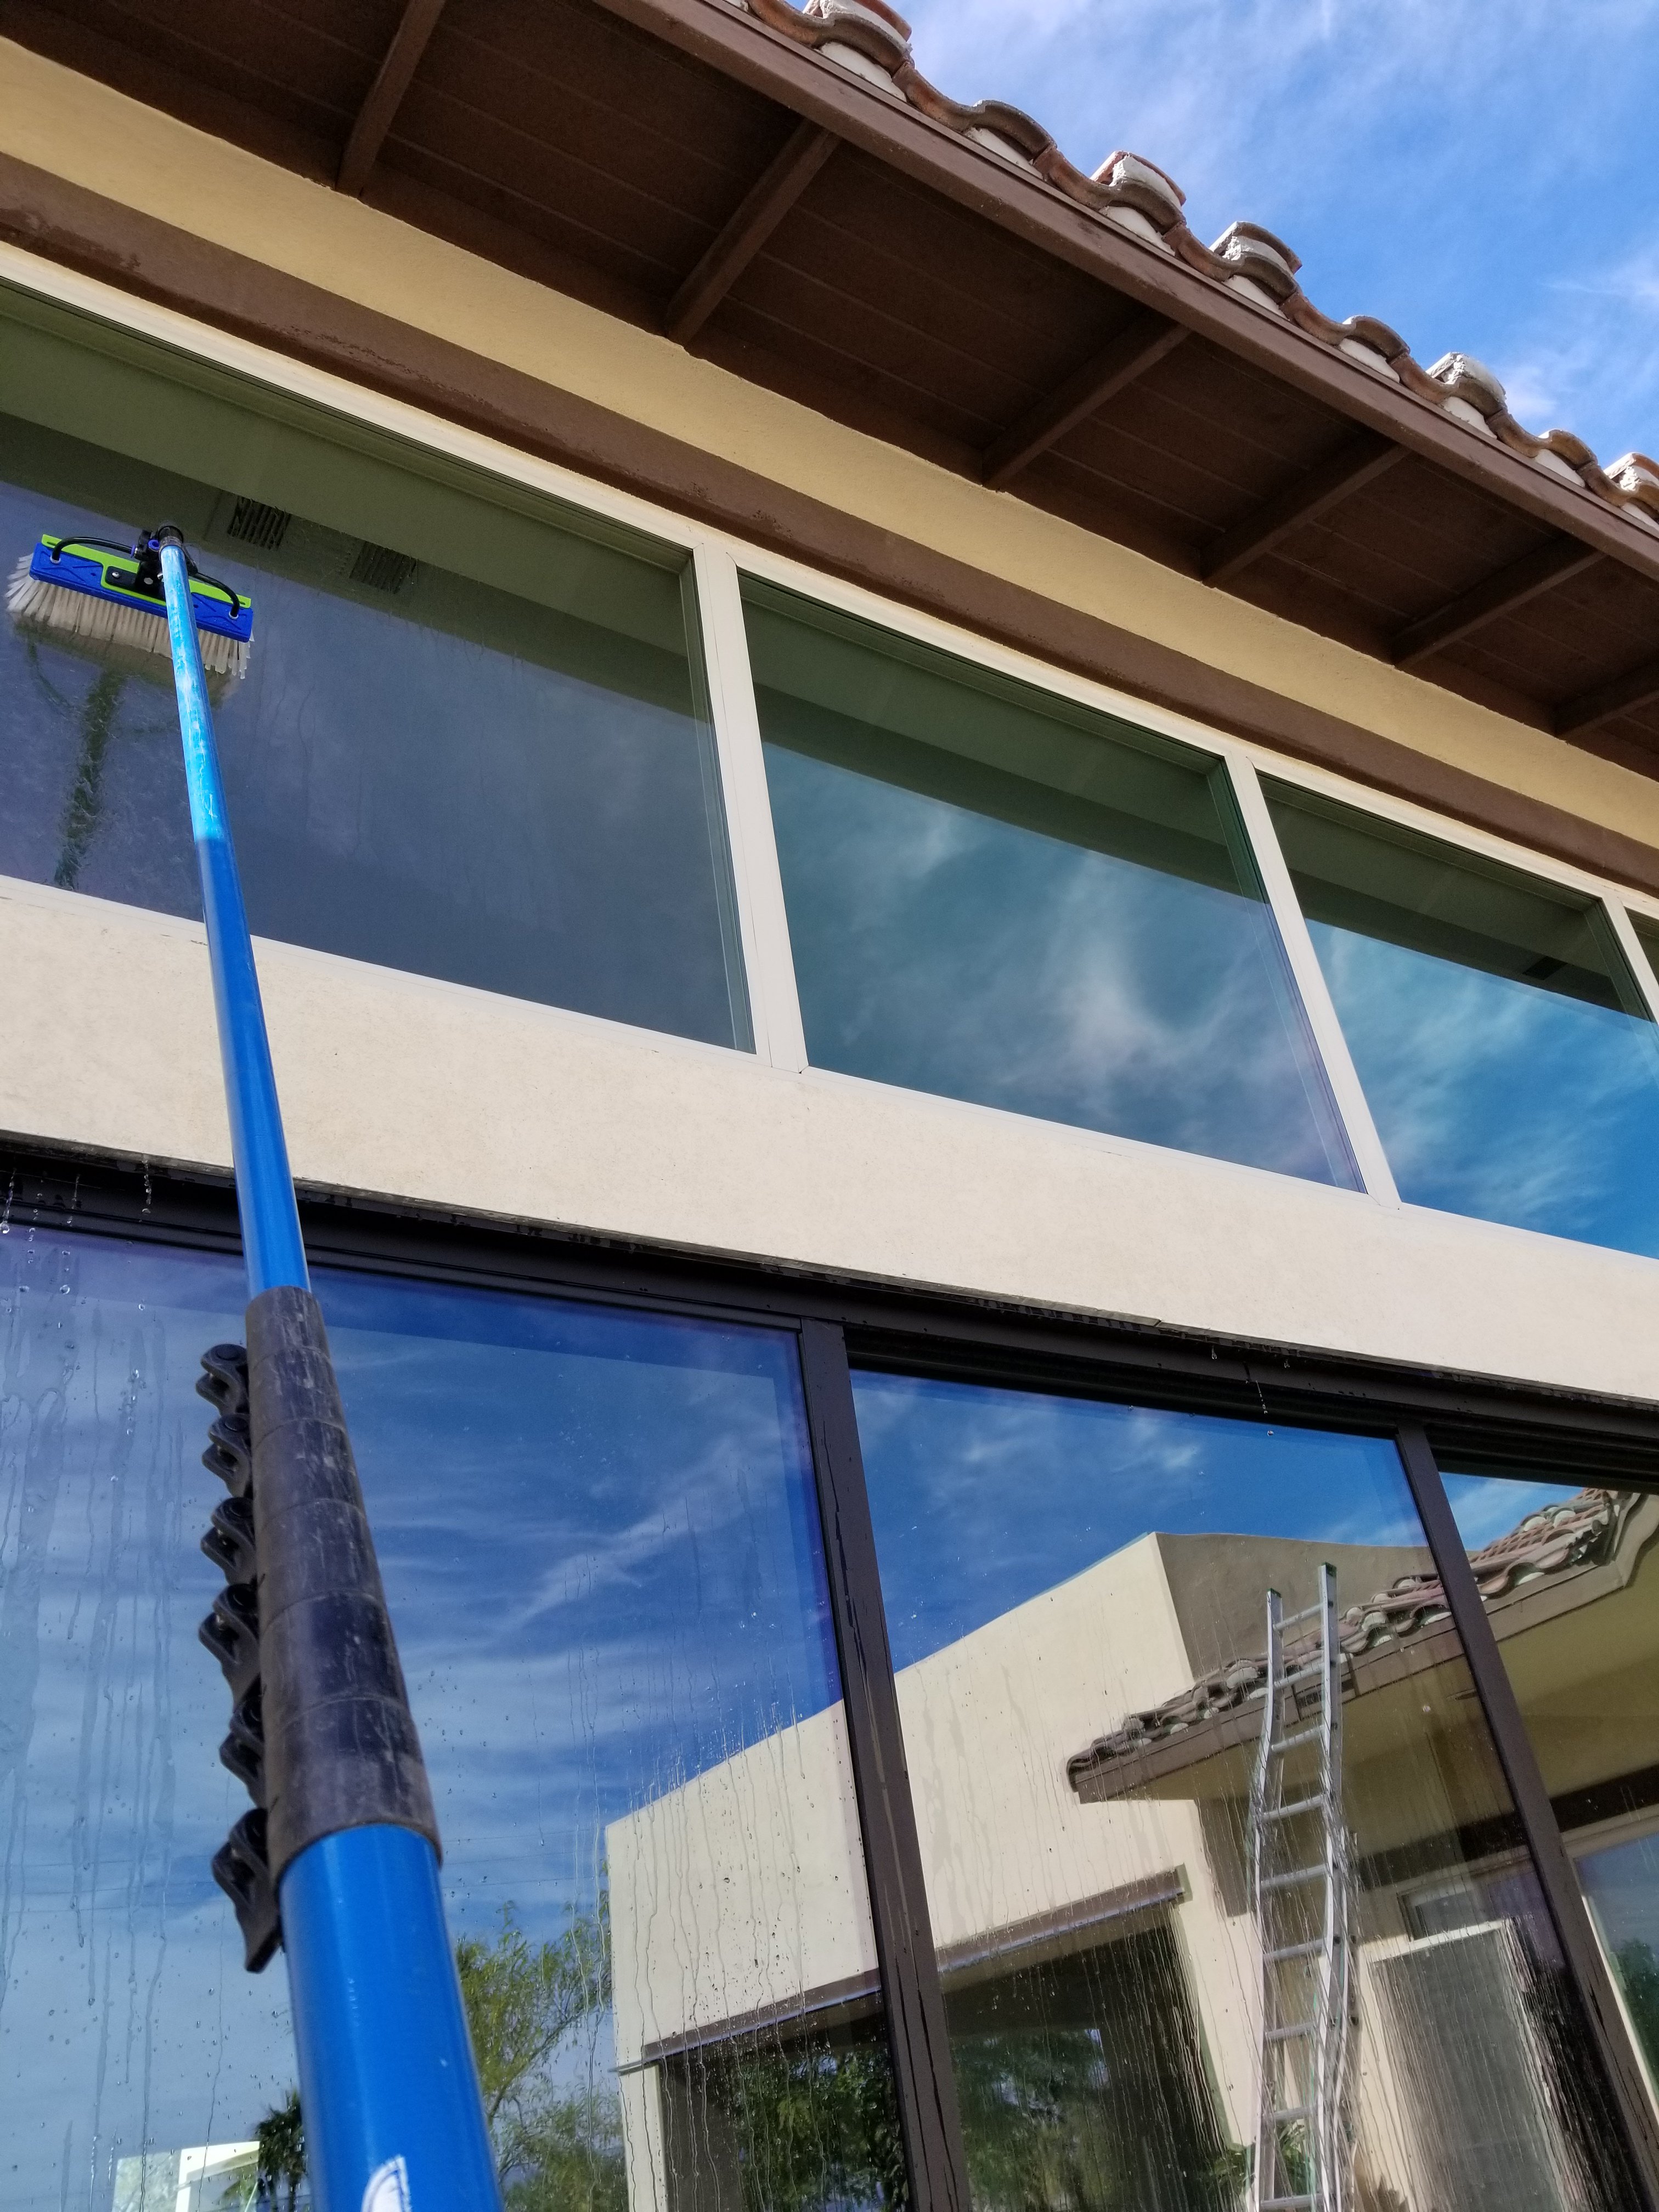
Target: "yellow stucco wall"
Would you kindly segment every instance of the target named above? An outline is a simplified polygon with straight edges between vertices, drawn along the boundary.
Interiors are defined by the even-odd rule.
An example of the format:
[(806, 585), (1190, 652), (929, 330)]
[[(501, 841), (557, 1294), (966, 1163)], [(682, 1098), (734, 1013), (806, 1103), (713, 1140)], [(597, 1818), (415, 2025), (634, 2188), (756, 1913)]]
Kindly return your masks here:
[(1622, 832), (1659, 844), (1659, 784), (1180, 575), (1145, 557), (823, 417), (636, 329), (166, 117), (21, 48), (0, 40), (0, 150), (112, 198), (128, 198), (142, 177), (145, 212), (190, 230), (212, 209), (215, 232), (272, 267), (573, 392), (981, 569), (1159, 641), (1447, 763)]

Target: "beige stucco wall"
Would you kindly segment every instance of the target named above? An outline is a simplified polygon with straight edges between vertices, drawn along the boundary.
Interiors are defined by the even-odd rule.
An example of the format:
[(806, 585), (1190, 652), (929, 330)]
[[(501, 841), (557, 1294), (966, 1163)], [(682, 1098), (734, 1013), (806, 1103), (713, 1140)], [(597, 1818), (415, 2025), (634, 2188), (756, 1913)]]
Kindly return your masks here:
[(566, 389), (909, 538), (1458, 766), (1637, 837), (1659, 843), (1659, 785), (1172, 572), (1158, 563), (827, 420), (641, 331), (188, 127), (7, 41), (0, 40), (0, 150), (120, 200), (142, 176), (145, 212), (191, 231), (210, 207), (216, 232), (271, 266)]
[[(776, 1069), (742, 1054), (281, 944), (260, 943), (261, 974), (295, 1174), (325, 1188), (389, 1195), (479, 1215), (546, 1222), (709, 1251), (761, 1255), (839, 1272), (1651, 1397), (1659, 1381), (1659, 1263), (1342, 1192), (1295, 1179), (830, 1074)], [(204, 939), (198, 926), (53, 888), (0, 878), (0, 1135), (222, 1169), (229, 1164)]]

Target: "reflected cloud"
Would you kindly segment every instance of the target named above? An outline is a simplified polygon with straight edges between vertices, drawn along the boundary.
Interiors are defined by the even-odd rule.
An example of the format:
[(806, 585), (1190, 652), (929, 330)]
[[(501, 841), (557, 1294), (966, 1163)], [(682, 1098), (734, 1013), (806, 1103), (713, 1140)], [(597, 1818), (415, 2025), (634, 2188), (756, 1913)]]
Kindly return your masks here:
[(1394, 1445), (1381, 1438), (1344, 1437), (1142, 1408), (878, 1373), (857, 1373), (854, 1388), (896, 1665), (909, 1666), (1102, 1561), (1152, 1530), (1170, 1534), (1224, 1533), (1385, 1547), (1420, 1545), (1421, 1533)]
[[(792, 1339), (543, 1300), (326, 1271), (318, 1274), (445, 1841), (445, 1899), (453, 1925), (488, 1936), (507, 1903), (534, 1936), (552, 1940), (605, 1889), (608, 1827), (757, 1752), (750, 1810), (757, 1819), (780, 1744), (840, 1698)], [(231, 1910), (208, 1877), (209, 1859), (246, 1801), (215, 1756), (228, 1717), (223, 1680), (195, 1638), (219, 1580), (196, 1546), (220, 1489), (198, 1464), (209, 1416), (193, 1389), (204, 1347), (240, 1333), (240, 1267), (173, 1249), (31, 1235), (0, 1243), (0, 2061), (14, 2089), (6, 2184), (25, 2201), (106, 2209), (119, 2159), (246, 2136), (294, 2077), (282, 1973), (246, 1977)], [(610, 2027), (599, 2022), (588, 2063), (610, 2066)]]
[(772, 745), (767, 761), (810, 1052), (815, 1063), (892, 1083), (1314, 1177), (1334, 1180), (1321, 1081), (1309, 1058), (1267, 911), (1252, 898), (1055, 838)]
[(1652, 1025), (1624, 1013), (1317, 921), (1310, 925), (1341, 1023), (1402, 1195), (1414, 1202), (1659, 1256), (1659, 1044)]

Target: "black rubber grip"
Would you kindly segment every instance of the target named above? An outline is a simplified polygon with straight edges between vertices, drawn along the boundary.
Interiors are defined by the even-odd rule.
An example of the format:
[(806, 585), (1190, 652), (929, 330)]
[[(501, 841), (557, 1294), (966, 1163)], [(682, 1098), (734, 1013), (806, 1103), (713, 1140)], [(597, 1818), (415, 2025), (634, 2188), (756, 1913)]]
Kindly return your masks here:
[(257, 1528), (259, 1673), (262, 1678), (266, 1838), (273, 1885), (297, 1854), (321, 1838), (352, 1826), (386, 1824), (413, 1828), (440, 1847), (431, 1795), (390, 1623), (320, 1310), (310, 1291), (283, 1286), (263, 1293), (247, 1306), (249, 1413)]

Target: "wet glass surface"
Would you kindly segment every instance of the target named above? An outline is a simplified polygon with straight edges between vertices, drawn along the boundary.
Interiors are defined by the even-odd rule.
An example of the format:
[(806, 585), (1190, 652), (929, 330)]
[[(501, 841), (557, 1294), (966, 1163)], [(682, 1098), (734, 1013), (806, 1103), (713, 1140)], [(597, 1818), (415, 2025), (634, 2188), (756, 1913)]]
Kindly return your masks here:
[[(0, 557), (8, 574), (46, 532), (123, 540), (163, 515), (180, 523), (202, 567), (254, 599), (254, 635), (246, 678), (213, 684), (222, 769), (252, 926), (257, 935), (728, 1045), (750, 1042), (690, 583), (673, 556), (489, 505), (485, 499), (313, 448), (278, 449), (246, 478), (258, 496), (227, 491), (20, 418), (0, 416)], [(168, 660), (0, 620), (0, 752), (8, 801), (0, 818), (0, 872), (193, 918), (201, 913)]]
[(1613, 1489), (1447, 1472), (1444, 1483), (1559, 1824), (1651, 2089), (1659, 2095), (1659, 1498)]
[[(1242, 2209), (1281, 2198), (1381, 2212), (1572, 2212), (1633, 2203), (1606, 2101), (1583, 2061), (1584, 2030), (1395, 1450), (1387, 1442), (872, 1372), (854, 1377), (899, 1698), (975, 2203), (981, 2212)], [(1323, 1620), (1328, 1571), (1332, 1661), (1327, 1674)]]
[(751, 582), (744, 586), (751, 659), (809, 1057), (817, 1066), (1356, 1188), (1357, 1179), (1219, 768), (1183, 749)]
[(1659, 1257), (1659, 1042), (1604, 916), (1566, 892), (1283, 788), (1268, 787), (1273, 816), (1333, 1000), (1401, 1196), (1412, 1202)]
[[(445, 1844), (444, 1887), (499, 2154), (520, 2212), (754, 2209), (757, 2173), (771, 2203), (805, 2211), (893, 2203), (905, 2194), (792, 1337), (331, 1271), (318, 1277)], [(218, 1580), (196, 1547), (217, 1489), (198, 1463), (208, 1415), (193, 1387), (202, 1349), (240, 1331), (240, 1266), (179, 1250), (13, 1228), (0, 1243), (0, 2076), (8, 2083), (0, 2201), (6, 2212), (210, 2212), (247, 2196), (254, 2130), (294, 2081), (282, 1963), (252, 1978), (208, 1861), (247, 1801), (216, 1759), (228, 1693), (195, 1635)]]

